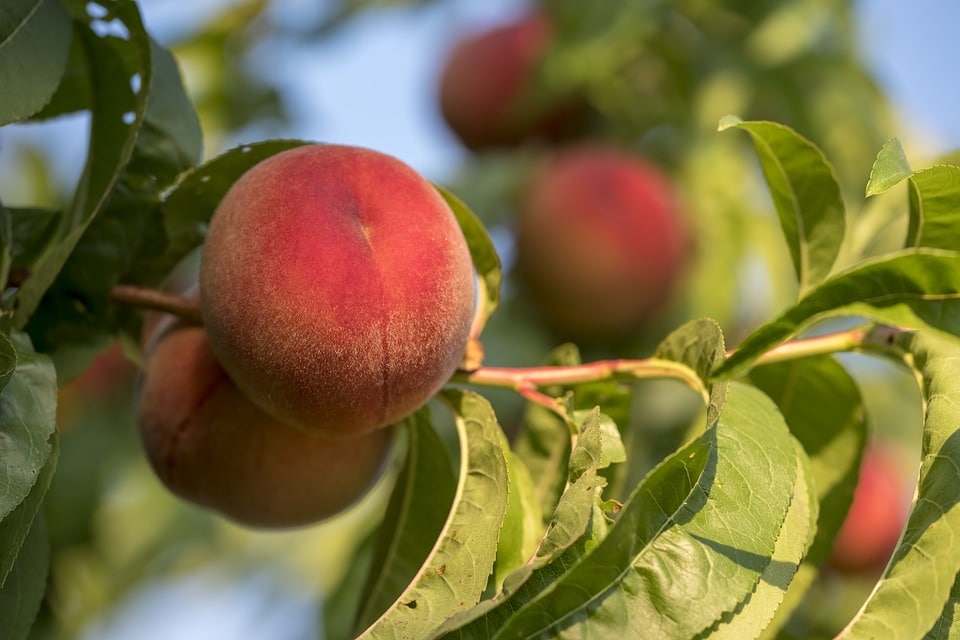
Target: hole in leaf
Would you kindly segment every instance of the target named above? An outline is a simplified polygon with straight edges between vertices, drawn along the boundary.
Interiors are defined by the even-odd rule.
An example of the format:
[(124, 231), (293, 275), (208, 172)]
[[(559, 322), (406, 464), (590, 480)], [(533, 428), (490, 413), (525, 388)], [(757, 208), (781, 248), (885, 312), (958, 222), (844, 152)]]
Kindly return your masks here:
[(131, 111), (127, 111), (122, 116), (122, 121), (128, 125), (132, 125), (135, 120), (135, 113)]
[(130, 79), (130, 85), (132, 90), (134, 94), (139, 94), (142, 84), (142, 78), (140, 73), (134, 73)]
[(251, 151), (251, 147), (248, 145), (244, 145), (246, 146), (241, 147), (240, 152), (243, 153), (247, 153)]
[(129, 40), (130, 34), (126, 26), (121, 20), (115, 18), (109, 21), (99, 19), (93, 20), (90, 24), (91, 30), (98, 36), (102, 38), (113, 36), (125, 40)]
[(88, 2), (85, 7), (86, 12), (90, 17), (95, 18), (102, 18), (108, 15), (108, 10), (104, 7), (98, 3), (94, 2)]

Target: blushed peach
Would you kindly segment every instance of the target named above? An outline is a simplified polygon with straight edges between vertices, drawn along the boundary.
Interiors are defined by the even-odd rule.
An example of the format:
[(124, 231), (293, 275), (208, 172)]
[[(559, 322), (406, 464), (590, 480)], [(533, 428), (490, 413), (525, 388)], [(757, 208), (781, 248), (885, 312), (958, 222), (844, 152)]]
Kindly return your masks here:
[(449, 52), (439, 80), (439, 103), (442, 117), (464, 145), (473, 150), (516, 145), (528, 139), (558, 139), (576, 131), (584, 114), (583, 106), (571, 98), (540, 96), (532, 89), (536, 70), (547, 54), (553, 40), (553, 27), (545, 16), (535, 12), (510, 23), (467, 36), (458, 42)]
[(350, 440), (329, 438), (282, 423), (259, 409), (234, 385), (211, 351), (203, 327), (182, 325), (171, 316), (164, 316), (146, 336), (145, 368), (139, 389), (138, 418), (140, 433), (149, 462), (165, 486), (180, 497), (216, 511), (241, 524), (257, 527), (288, 527), (308, 524), (340, 513), (365, 494), (383, 469), (391, 447), (392, 430), (386, 429)]
[(350, 146), (314, 144), (283, 151), (255, 165), (230, 188), (212, 218), (201, 263), (202, 312), (213, 352), (239, 387), (261, 408), (283, 421), (329, 436), (354, 437), (388, 425), (419, 408), (448, 380), (464, 356), (475, 307), (474, 271), (467, 243), (448, 204), (429, 182), (396, 158), (374, 151)]
[(642, 325), (671, 298), (685, 265), (689, 249), (688, 236), (675, 195), (666, 175), (650, 163), (624, 150), (586, 141), (554, 152), (536, 171), (520, 203), (517, 243), (518, 270), (549, 324), (564, 337), (578, 339), (604, 338), (625, 333)]

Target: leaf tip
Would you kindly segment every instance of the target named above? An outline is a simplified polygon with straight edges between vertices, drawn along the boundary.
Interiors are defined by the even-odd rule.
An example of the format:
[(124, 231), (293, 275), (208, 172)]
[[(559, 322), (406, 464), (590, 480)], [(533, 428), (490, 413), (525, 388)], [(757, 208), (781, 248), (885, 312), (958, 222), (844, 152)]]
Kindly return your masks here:
[(865, 198), (880, 194), (888, 190), (906, 178), (913, 174), (899, 138), (893, 137), (882, 146), (874, 162), (865, 190)]
[(717, 131), (724, 131), (729, 128), (734, 127), (742, 123), (742, 119), (738, 116), (730, 114), (732, 115), (727, 115), (721, 118), (718, 123)]

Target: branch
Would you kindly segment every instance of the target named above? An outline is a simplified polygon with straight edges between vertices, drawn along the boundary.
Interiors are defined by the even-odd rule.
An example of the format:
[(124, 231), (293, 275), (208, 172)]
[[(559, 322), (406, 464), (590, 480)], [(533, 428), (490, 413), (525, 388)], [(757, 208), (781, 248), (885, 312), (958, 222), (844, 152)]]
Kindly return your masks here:
[(200, 308), (197, 300), (163, 292), (159, 290), (128, 285), (116, 285), (111, 289), (110, 296), (112, 300), (119, 303), (155, 311), (159, 311), (173, 314), (192, 324), (203, 325), (203, 321)]
[[(543, 366), (522, 368), (480, 367), (471, 371), (458, 371), (452, 378), (453, 382), (489, 387), (511, 389), (528, 399), (557, 412), (556, 401), (538, 390), (545, 386), (560, 386), (614, 379), (674, 378), (683, 382), (702, 395), (706, 393), (703, 382), (689, 367), (677, 362), (654, 358), (604, 360), (570, 366)], [(883, 325), (873, 325), (807, 338), (797, 339), (783, 343), (757, 358), (754, 365), (783, 362), (818, 355), (858, 351), (871, 352), (887, 355), (900, 355), (901, 351), (897, 346), (897, 337), (911, 330)]]

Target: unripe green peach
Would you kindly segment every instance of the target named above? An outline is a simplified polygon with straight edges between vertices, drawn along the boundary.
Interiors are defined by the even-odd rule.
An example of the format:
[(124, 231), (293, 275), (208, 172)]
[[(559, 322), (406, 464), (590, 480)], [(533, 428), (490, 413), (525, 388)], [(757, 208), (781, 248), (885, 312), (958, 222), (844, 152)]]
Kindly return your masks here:
[(282, 423), (259, 409), (233, 384), (210, 350), (206, 332), (202, 327), (181, 325), (168, 315), (151, 324), (139, 394), (138, 419), (141, 436), (149, 462), (162, 482), (174, 493), (187, 500), (219, 512), (240, 524), (257, 527), (289, 527), (311, 523), (338, 514), (365, 494), (383, 469), (391, 447), (392, 432), (388, 429), (351, 439), (332, 439)]
[(543, 61), (553, 40), (553, 27), (545, 16), (535, 12), (510, 23), (467, 36), (454, 46), (447, 57), (439, 82), (439, 105), (443, 118), (464, 145), (472, 150), (515, 145), (529, 139), (558, 139), (578, 129), (584, 114), (582, 105), (570, 99), (538, 98), (530, 92), (537, 66)]
[(620, 335), (640, 327), (667, 302), (676, 287), (688, 255), (688, 237), (677, 202), (667, 177), (651, 164), (630, 153), (594, 142), (584, 142), (553, 152), (534, 173), (520, 204), (517, 240), (517, 269), (548, 323), (566, 339), (603, 339)]
[(212, 218), (201, 264), (202, 311), (213, 351), (238, 386), (260, 407), (283, 421), (330, 436), (354, 436), (386, 426), (419, 408), (448, 380), (464, 356), (475, 307), (474, 271), (467, 243), (448, 204), (430, 183), (398, 159), (372, 150), (339, 145), (306, 145), (279, 153), (255, 165), (230, 188)]

